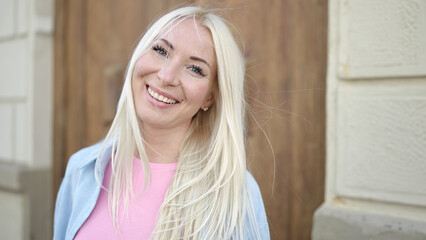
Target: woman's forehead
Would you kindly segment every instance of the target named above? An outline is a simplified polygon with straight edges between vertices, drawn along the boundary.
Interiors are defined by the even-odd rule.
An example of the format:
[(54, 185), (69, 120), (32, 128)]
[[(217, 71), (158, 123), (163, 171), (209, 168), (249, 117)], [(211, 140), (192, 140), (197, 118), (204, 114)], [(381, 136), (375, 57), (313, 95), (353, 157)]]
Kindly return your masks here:
[(198, 19), (194, 18), (189, 18), (182, 20), (177, 20), (172, 23), (158, 36), (157, 40), (162, 39), (168, 41), (174, 49), (172, 50), (180, 51), (184, 51), (192, 55), (200, 55), (208, 61), (213, 65), (215, 64), (215, 54), (213, 42), (210, 30), (206, 26), (202, 25)]
[(166, 38), (169, 40), (178, 40), (198, 42), (204, 45), (208, 45), (213, 48), (214, 47), (210, 31), (206, 26), (202, 25), (199, 19), (195, 18), (188, 18), (186, 19), (178, 19), (173, 22), (164, 30), (162, 32), (157, 39)]

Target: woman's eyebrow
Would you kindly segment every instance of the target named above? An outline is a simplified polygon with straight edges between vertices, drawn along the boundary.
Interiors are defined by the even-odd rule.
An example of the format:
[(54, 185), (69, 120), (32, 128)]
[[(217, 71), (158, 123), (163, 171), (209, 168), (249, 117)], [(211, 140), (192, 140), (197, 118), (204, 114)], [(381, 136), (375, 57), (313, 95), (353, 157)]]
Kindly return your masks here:
[(172, 44), (168, 41), (165, 39), (161, 38), (160, 40), (164, 42), (170, 49), (174, 50), (174, 48)]
[(194, 56), (190, 56), (191, 61), (192, 60), (199, 61), (205, 63), (210, 69), (211, 67), (208, 62), (201, 58)]
[[(205, 63), (210, 69), (211, 67), (207, 61), (199, 57), (194, 56), (190, 56), (191, 61), (192, 60), (199, 61)], [(163, 38), (159, 39), (164, 42), (171, 50), (174, 50), (174, 46), (170, 42)]]

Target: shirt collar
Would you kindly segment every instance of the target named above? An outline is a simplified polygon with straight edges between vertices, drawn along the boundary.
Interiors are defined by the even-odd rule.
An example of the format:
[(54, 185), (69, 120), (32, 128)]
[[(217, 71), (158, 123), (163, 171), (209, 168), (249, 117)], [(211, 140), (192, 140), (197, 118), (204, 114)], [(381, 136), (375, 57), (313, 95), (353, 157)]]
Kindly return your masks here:
[[(112, 148), (113, 143), (111, 141), (105, 144), (105, 143), (106, 142), (102, 141), (93, 146), (93, 148), (87, 156), (80, 166), (80, 168), (84, 168), (87, 167), (93, 163), (95, 163), (98, 171), (103, 173), (105, 169), (111, 158)], [(102, 149), (102, 153), (99, 157), (99, 154)]]

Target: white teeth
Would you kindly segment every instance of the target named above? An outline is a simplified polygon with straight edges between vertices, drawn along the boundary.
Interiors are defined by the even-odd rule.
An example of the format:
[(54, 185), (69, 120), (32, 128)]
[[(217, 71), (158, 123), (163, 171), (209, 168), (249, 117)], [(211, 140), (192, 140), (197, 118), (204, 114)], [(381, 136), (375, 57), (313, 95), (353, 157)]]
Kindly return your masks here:
[(160, 101), (170, 104), (172, 104), (176, 103), (176, 100), (168, 99), (168, 98), (161, 95), (155, 92), (150, 88), (148, 86), (148, 92), (150, 95), (151, 96), (157, 100)]

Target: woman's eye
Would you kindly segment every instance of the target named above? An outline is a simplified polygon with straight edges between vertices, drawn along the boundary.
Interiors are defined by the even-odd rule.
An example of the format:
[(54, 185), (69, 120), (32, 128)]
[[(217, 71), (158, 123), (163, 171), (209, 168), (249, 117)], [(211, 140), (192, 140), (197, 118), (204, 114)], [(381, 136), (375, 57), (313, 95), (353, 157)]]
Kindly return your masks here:
[(193, 65), (192, 64), (189, 68), (189, 70), (195, 73), (200, 76), (205, 77), (206, 75), (200, 67)]
[(151, 48), (159, 54), (166, 57), (168, 56), (168, 52), (161, 46), (159, 45), (155, 45)]

